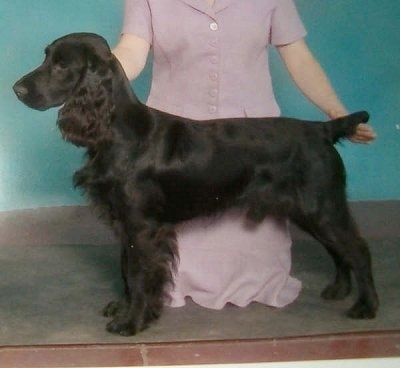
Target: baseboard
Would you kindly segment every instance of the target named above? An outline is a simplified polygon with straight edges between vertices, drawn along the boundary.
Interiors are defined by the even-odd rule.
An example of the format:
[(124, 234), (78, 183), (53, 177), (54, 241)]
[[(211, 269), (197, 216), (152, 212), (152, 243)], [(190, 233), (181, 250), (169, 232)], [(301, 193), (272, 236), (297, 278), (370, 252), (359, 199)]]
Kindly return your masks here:
[[(372, 240), (376, 239), (395, 238), (400, 236), (400, 200), (389, 200), (387, 201), (368, 201), (350, 202), (350, 207), (353, 215), (359, 227), (362, 236), (368, 239)], [(298, 229), (293, 226), (293, 238), (308, 238), (309, 235)]]
[[(110, 230), (97, 216), (89, 206), (68, 206), (62, 207), (43, 208), (0, 212), (0, 245), (37, 245), (60, 244), (105, 244), (116, 243), (116, 240)], [(350, 205), (355, 218), (364, 237), (368, 239), (378, 239), (400, 237), (400, 199), (392, 201), (374, 201), (352, 202)], [(295, 240), (307, 238), (308, 235), (293, 227), (292, 235)]]

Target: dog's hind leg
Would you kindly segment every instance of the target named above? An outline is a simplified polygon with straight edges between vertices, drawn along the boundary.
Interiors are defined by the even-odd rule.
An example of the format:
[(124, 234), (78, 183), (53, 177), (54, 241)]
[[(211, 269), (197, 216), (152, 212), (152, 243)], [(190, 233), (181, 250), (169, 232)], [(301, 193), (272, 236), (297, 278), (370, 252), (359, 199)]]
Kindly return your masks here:
[(325, 288), (321, 293), (321, 297), (327, 300), (342, 300), (350, 294), (352, 288), (351, 281), (351, 268), (349, 264), (345, 262), (341, 254), (336, 251), (334, 246), (328, 246), (327, 243), (335, 243), (328, 240), (326, 236), (326, 232), (321, 229), (319, 223), (315, 218), (319, 217), (309, 214), (304, 214), (303, 211), (297, 211), (295, 215), (291, 217), (292, 221), (296, 223), (301, 228), (312, 235), (315, 238), (322, 244), (324, 245), (327, 251), (332, 257), (335, 267), (335, 274), (334, 281)]
[(329, 248), (327, 248), (328, 253), (330, 254), (334, 262), (336, 275), (333, 283), (328, 285), (321, 293), (321, 297), (327, 300), (341, 300), (347, 297), (350, 293), (352, 288), (351, 283), (351, 270), (349, 266), (336, 252)]
[[(328, 198), (318, 200), (319, 205), (315, 206), (316, 210), (312, 211), (301, 209), (293, 216), (293, 220), (306, 230), (324, 245), (333, 258), (336, 268), (336, 274), (334, 282), (326, 287), (322, 293), (322, 297), (326, 299), (342, 299), (348, 295), (351, 288), (350, 269), (354, 272), (355, 279), (357, 283), (359, 291), (359, 295), (357, 301), (348, 313), (349, 317), (360, 319), (374, 318), (378, 307), (378, 299), (374, 284), (372, 273), (371, 258), (369, 250), (366, 242), (359, 234), (357, 227), (350, 214), (344, 194), (337, 190), (336, 193)], [(309, 209), (311, 206), (304, 206)]]

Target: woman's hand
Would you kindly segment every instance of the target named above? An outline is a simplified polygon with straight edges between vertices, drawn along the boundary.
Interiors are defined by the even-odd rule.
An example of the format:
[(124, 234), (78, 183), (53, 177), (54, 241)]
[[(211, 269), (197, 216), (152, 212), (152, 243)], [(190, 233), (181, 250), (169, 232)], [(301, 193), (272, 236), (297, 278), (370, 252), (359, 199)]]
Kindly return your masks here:
[[(355, 134), (347, 139), (354, 143), (366, 144), (370, 143), (376, 139), (377, 135), (371, 126), (371, 125), (365, 123), (361, 123), (357, 125)], [(348, 112), (344, 110), (339, 110), (341, 111), (335, 110), (337, 111), (332, 111), (328, 113), (328, 114), (331, 119), (335, 119), (348, 114)]]
[(356, 143), (366, 144), (370, 143), (376, 139), (377, 135), (373, 129), (370, 125), (363, 123), (361, 123), (357, 126), (355, 134), (351, 137), (349, 139), (351, 142)]

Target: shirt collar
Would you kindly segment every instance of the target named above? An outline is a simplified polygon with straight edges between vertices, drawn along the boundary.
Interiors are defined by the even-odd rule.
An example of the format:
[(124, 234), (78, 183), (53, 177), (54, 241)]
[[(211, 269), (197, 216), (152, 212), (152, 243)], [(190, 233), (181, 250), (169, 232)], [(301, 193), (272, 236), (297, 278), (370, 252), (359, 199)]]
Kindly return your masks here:
[(233, 0), (216, 0), (214, 6), (211, 8), (208, 6), (205, 0), (180, 0), (195, 9), (213, 18), (215, 18), (216, 13), (217, 13), (229, 6)]

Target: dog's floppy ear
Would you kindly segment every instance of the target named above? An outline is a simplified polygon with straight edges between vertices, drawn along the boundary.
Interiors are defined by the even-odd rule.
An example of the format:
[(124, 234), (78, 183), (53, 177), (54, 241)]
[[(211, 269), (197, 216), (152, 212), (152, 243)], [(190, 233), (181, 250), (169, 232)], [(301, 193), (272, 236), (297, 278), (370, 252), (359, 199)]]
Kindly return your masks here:
[(107, 44), (103, 45), (100, 45), (104, 47), (99, 47), (88, 45), (85, 50), (85, 56), (87, 63), (88, 71), (99, 74), (97, 76), (105, 76), (110, 70), (110, 64), (113, 60), (111, 52)]
[(78, 146), (92, 147), (110, 140), (111, 138), (110, 124), (114, 108), (112, 88), (112, 72), (110, 68), (111, 54), (102, 55), (92, 47), (88, 47), (85, 51), (86, 64), (87, 66), (81, 77), (81, 82), (73, 94), (66, 102), (63, 108), (59, 111), (58, 124), (64, 138), (74, 144)]

